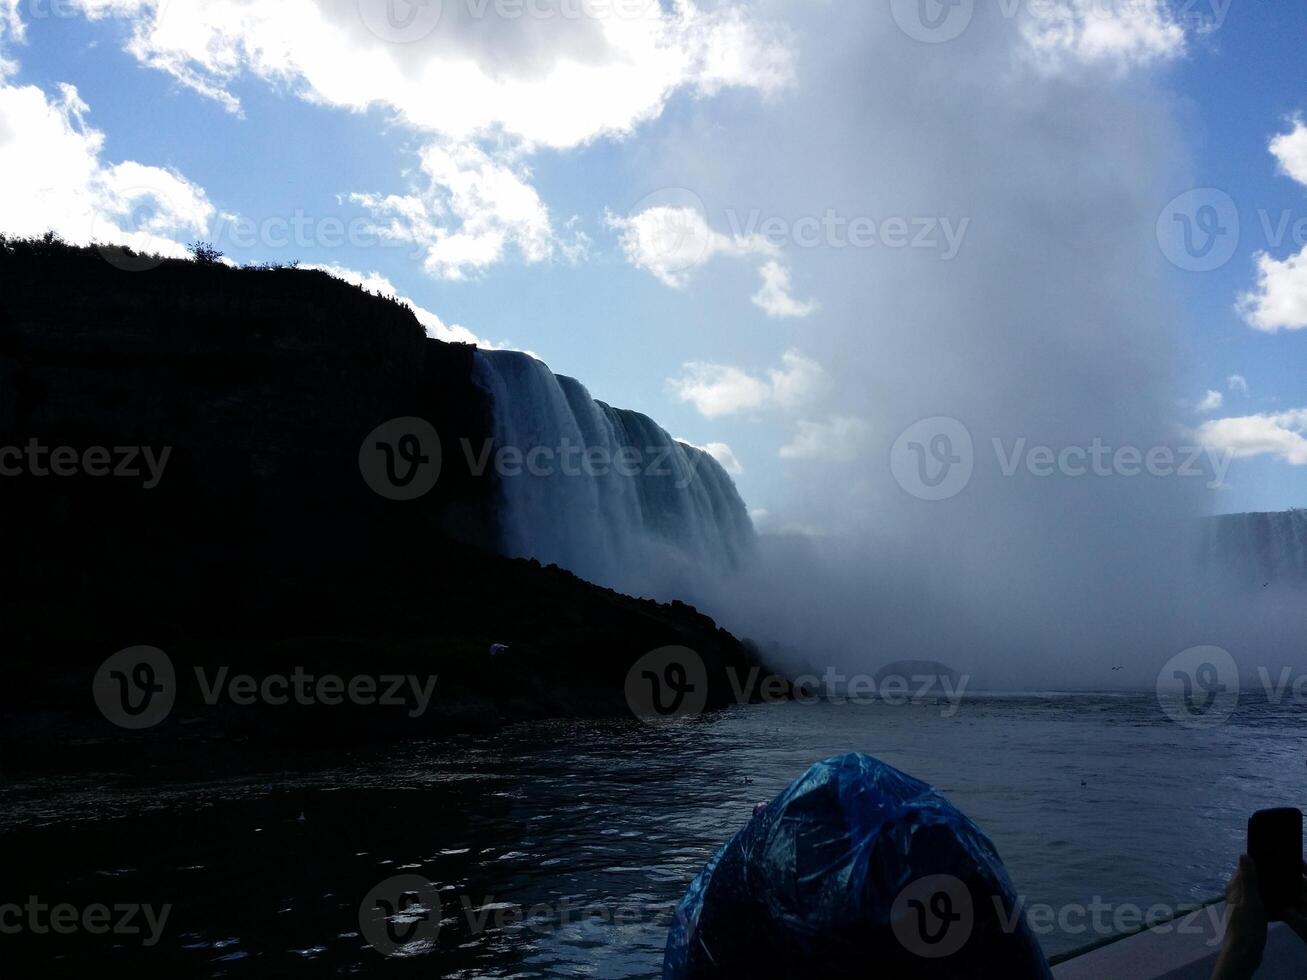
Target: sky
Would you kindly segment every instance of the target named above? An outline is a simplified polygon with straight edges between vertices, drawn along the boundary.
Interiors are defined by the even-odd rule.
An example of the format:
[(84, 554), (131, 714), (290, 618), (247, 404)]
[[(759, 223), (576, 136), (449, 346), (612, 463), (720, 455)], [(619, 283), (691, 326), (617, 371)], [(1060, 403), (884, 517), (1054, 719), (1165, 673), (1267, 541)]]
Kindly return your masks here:
[[(677, 437), (708, 449), (730, 470), (760, 527), (828, 532), (888, 525), (932, 495), (901, 466), (967, 446), (980, 480), (956, 492), (955, 519), (994, 514), (987, 479), (1016, 481), (1002, 460), (1036, 445), (1052, 450), (1061, 500), (1116, 497), (1121, 467), (1097, 482), (1067, 468), (1067, 450), (1169, 447), (1202, 450), (1206, 476), (1183, 486), (1184, 507), (1210, 513), (1307, 507), (1307, 6), (1276, 0), (390, 0), (0, 0), (0, 230), (184, 253), (185, 242), (210, 240), (234, 263), (298, 261), (412, 302), (433, 337), (529, 350), (609, 403), (648, 413)], [(1011, 507), (1028, 515), (1029, 494), (1013, 490)]]

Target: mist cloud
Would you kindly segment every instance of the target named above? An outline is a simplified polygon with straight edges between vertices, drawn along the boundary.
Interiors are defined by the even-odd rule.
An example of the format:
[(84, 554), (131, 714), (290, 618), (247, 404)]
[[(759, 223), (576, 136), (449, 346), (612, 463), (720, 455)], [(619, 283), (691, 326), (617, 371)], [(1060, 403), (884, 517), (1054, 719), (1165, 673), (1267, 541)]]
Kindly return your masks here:
[[(794, 461), (790, 493), (765, 505), (813, 534), (764, 537), (764, 558), (741, 589), (704, 589), (732, 629), (776, 637), (795, 665), (867, 669), (908, 656), (942, 659), (990, 687), (1152, 685), (1162, 664), (1191, 645), (1226, 642), (1245, 666), (1269, 655), (1260, 632), (1231, 633), (1226, 608), (1238, 602), (1203, 566), (1204, 519), (1215, 507), (1213, 466), (1184, 425), (1174, 396), (1181, 359), (1178, 303), (1167, 287), (1154, 224), (1189, 165), (1158, 66), (1183, 51), (1183, 37), (1158, 20), (1117, 25), (1143, 40), (1100, 59), (1082, 25), (1057, 52), (1085, 54), (1052, 73), (1045, 58), (1031, 58), (1030, 22), (979, 2), (964, 33), (947, 43), (925, 44), (904, 31), (884, 5), (812, 5), (790, 18), (798, 39), (795, 98), (754, 110), (732, 127), (710, 125), (707, 112), (668, 139), (655, 182), (690, 188), (702, 198), (714, 227), (759, 209), (792, 223), (808, 216), (970, 220), (965, 241), (950, 262), (936, 250), (907, 247), (788, 249), (783, 257), (822, 304), (822, 315), (803, 324), (804, 352), (826, 367), (831, 379), (784, 453)], [(945, 494), (917, 493), (895, 478), (894, 452), (908, 468), (967, 456), (966, 484)], [(914, 425), (934, 418), (962, 436), (898, 441)], [(1042, 454), (1005, 471), (994, 444)], [(1088, 458), (1095, 446), (1107, 454), (1106, 474), (1058, 462)]]

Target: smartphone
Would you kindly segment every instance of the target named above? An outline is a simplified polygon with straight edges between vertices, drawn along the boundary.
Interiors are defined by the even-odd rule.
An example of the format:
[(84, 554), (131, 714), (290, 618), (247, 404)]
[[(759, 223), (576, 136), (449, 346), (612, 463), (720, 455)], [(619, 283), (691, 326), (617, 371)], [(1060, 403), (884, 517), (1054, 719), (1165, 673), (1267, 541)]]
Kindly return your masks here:
[(1284, 909), (1297, 903), (1302, 885), (1303, 871), (1303, 812), (1295, 807), (1259, 811), (1250, 818), (1248, 828), (1248, 854), (1255, 864), (1263, 901), (1270, 921), (1282, 921)]

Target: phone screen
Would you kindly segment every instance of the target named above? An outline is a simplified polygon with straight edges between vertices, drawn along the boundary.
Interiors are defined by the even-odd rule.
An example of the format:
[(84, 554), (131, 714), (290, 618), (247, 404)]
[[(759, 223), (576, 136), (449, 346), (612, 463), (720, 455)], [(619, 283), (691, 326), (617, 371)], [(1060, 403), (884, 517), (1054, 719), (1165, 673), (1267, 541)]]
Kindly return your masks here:
[(1301, 810), (1292, 808), (1258, 811), (1249, 821), (1248, 852), (1256, 866), (1262, 897), (1269, 917), (1272, 921), (1282, 919), (1284, 909), (1296, 903), (1301, 887), (1303, 868), (1303, 815)]

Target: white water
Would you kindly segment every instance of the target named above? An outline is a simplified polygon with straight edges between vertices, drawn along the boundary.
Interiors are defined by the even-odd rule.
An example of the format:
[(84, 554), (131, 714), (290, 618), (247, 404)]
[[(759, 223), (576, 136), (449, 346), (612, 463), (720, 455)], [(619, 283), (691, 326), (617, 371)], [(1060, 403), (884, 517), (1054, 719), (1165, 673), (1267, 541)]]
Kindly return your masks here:
[(653, 595), (687, 575), (730, 571), (752, 550), (755, 534), (744, 504), (727, 472), (708, 454), (677, 442), (649, 418), (595, 401), (580, 382), (553, 374), (543, 362), (519, 352), (477, 351), (476, 380), (493, 398), (494, 434), (501, 499), (500, 522), (501, 549), (507, 554), (559, 565), (595, 582)]
[(1294, 510), (1282, 513), (1260, 513), (1229, 515), (1215, 519), (1211, 528), (1208, 547), (1208, 558), (1227, 568), (1241, 579), (1260, 588), (1263, 583), (1284, 583), (1307, 579), (1307, 510)]

